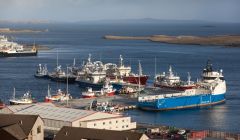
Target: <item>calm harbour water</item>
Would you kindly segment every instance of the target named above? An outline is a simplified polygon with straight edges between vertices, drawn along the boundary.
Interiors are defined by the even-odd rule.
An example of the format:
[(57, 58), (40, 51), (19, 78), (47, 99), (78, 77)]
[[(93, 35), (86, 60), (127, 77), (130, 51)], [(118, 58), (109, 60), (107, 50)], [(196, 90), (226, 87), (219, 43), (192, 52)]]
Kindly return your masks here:
[[(22, 96), (25, 91), (30, 90), (32, 94), (38, 101), (42, 101), (47, 93), (47, 86), (49, 83), (53, 91), (59, 88), (65, 88), (66, 84), (58, 84), (49, 80), (35, 79), (33, 75), (36, 70), (36, 66), (40, 63), (48, 65), (48, 69), (51, 70), (56, 66), (56, 51), (59, 50), (59, 63), (65, 68), (67, 64), (71, 64), (75, 57), (78, 65), (91, 53), (94, 60), (101, 60), (105, 62), (113, 62), (118, 63), (119, 54), (122, 54), (125, 59), (125, 63), (131, 65), (134, 71), (137, 72), (138, 59), (142, 61), (143, 73), (151, 75), (148, 85), (151, 85), (153, 81), (154, 69), (154, 58), (157, 57), (157, 72), (167, 71), (169, 65), (173, 65), (173, 70), (185, 80), (187, 76), (187, 72), (191, 72), (192, 80), (198, 79), (207, 60), (211, 59), (215, 69), (223, 69), (227, 85), (226, 103), (208, 108), (158, 112), (149, 112), (138, 110), (125, 112), (138, 122), (147, 123), (169, 125), (186, 128), (203, 129), (209, 129), (236, 132), (240, 132), (240, 73), (240, 48), (228, 48), (220, 46), (207, 46), (179, 45), (156, 43), (148, 41), (105, 40), (101, 37), (108, 34), (115, 35), (126, 35), (141, 36), (157, 34), (176, 35), (199, 35), (203, 36), (208, 35), (240, 34), (240, 25), (236, 24), (217, 24), (210, 27), (199, 24), (189, 25), (181, 24), (177, 25), (171, 24), (167, 25), (145, 24), (115, 25), (107, 24), (84, 25), (82, 24), (47, 24), (43, 25), (0, 25), (0, 27), (7, 27), (21, 28), (48, 29), (49, 32), (29, 34), (15, 34), (7, 35), (12, 37), (19, 43), (33, 43), (34, 41), (38, 44), (45, 45), (52, 49), (48, 51), (40, 51), (38, 57), (4, 58), (0, 58), (0, 97), (6, 104), (12, 95), (14, 86), (16, 89), (16, 96)], [(71, 95), (76, 98), (80, 97), (81, 90), (76, 84), (69, 85)]]

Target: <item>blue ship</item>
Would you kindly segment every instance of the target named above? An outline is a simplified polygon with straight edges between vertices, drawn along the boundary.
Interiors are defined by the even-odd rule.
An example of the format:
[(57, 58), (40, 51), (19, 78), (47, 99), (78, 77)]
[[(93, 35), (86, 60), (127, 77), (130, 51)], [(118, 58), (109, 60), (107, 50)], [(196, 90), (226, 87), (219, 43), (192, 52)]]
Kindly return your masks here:
[[(212, 65), (209, 60), (206, 67), (203, 71), (201, 80), (196, 82), (190, 82), (190, 77), (187, 83), (185, 84), (175, 84), (177, 83), (173, 84), (178, 87), (178, 88), (172, 86), (168, 86), (168, 88), (168, 89), (159, 88), (153, 89), (149, 91), (151, 93), (144, 95), (142, 95), (138, 97), (138, 107), (142, 109), (149, 110), (169, 110), (189, 108), (205, 106), (213, 105), (223, 103), (225, 102), (226, 84), (225, 79), (224, 81), (223, 70), (217, 71), (212, 70)], [(180, 87), (181, 86), (186, 88), (179, 88)], [(170, 89), (169, 88), (170, 87), (172, 87), (172, 90)], [(181, 89), (182, 90), (177, 90), (177, 89)]]

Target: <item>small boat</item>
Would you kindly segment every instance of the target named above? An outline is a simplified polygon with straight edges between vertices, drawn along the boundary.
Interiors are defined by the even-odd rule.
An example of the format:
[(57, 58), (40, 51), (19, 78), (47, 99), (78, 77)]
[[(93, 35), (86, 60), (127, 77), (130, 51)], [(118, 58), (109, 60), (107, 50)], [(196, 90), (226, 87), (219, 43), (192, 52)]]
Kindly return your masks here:
[(82, 92), (82, 97), (85, 98), (89, 98), (103, 96), (113, 96), (115, 94), (116, 90), (117, 89), (114, 89), (112, 85), (110, 85), (108, 80), (106, 80), (105, 84), (100, 91), (93, 91), (92, 88), (87, 88), (89, 89), (85, 92)]
[(61, 101), (63, 101), (71, 99), (71, 98), (70, 94), (67, 94), (67, 92), (64, 92), (60, 89), (57, 90), (56, 94), (51, 95), (51, 92), (49, 86), (48, 87), (48, 94), (45, 98), (45, 102)]
[(14, 87), (13, 98), (9, 100), (11, 106), (12, 105), (18, 105), (22, 104), (20, 105), (27, 104), (31, 104), (36, 102), (31, 96), (30, 92), (28, 91), (20, 98), (15, 98), (15, 89)]
[(38, 78), (47, 78), (48, 76), (48, 72), (47, 65), (42, 66), (40, 63), (38, 66), (38, 68), (34, 76)]
[(91, 98), (95, 97), (95, 93), (92, 89), (91, 87), (88, 87), (86, 92), (82, 92), (82, 97), (85, 98)]
[(2, 109), (6, 106), (5, 105), (2, 101), (1, 99), (0, 102), (0, 109)]

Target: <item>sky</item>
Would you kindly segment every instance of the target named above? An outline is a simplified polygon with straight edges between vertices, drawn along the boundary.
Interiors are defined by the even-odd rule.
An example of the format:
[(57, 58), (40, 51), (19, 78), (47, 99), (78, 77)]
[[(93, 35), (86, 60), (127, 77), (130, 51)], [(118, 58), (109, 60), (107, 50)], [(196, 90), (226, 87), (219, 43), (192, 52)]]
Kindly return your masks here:
[(149, 18), (165, 20), (198, 20), (218, 22), (240, 22), (240, 0), (0, 0), (0, 20), (29, 21), (34, 20), (72, 22), (80, 21), (99, 20), (132, 19), (136, 19)]

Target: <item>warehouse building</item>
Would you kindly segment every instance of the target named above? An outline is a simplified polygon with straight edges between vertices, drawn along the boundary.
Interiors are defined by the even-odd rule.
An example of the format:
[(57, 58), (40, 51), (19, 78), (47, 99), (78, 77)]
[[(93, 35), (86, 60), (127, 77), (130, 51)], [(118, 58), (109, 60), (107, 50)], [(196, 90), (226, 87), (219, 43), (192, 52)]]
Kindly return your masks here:
[(149, 140), (148, 136), (142, 133), (133, 132), (129, 131), (122, 131), (104, 130), (94, 129), (84, 128), (68, 127), (64, 127), (55, 135), (57, 136), (53, 139), (56, 140), (114, 140)]
[(35, 104), (31, 105), (22, 105), (8, 106), (1, 110), (2, 113), (13, 114), (37, 115), (38, 115), (43, 119), (44, 123), (45, 129), (54, 130), (59, 130), (64, 126), (78, 127), (89, 128), (104, 129), (117, 130), (121, 131), (122, 130), (128, 130), (135, 129), (136, 127), (136, 122), (131, 122), (131, 118), (119, 115), (100, 112), (84, 110), (75, 109), (67, 108), (57, 107), (50, 105)]

